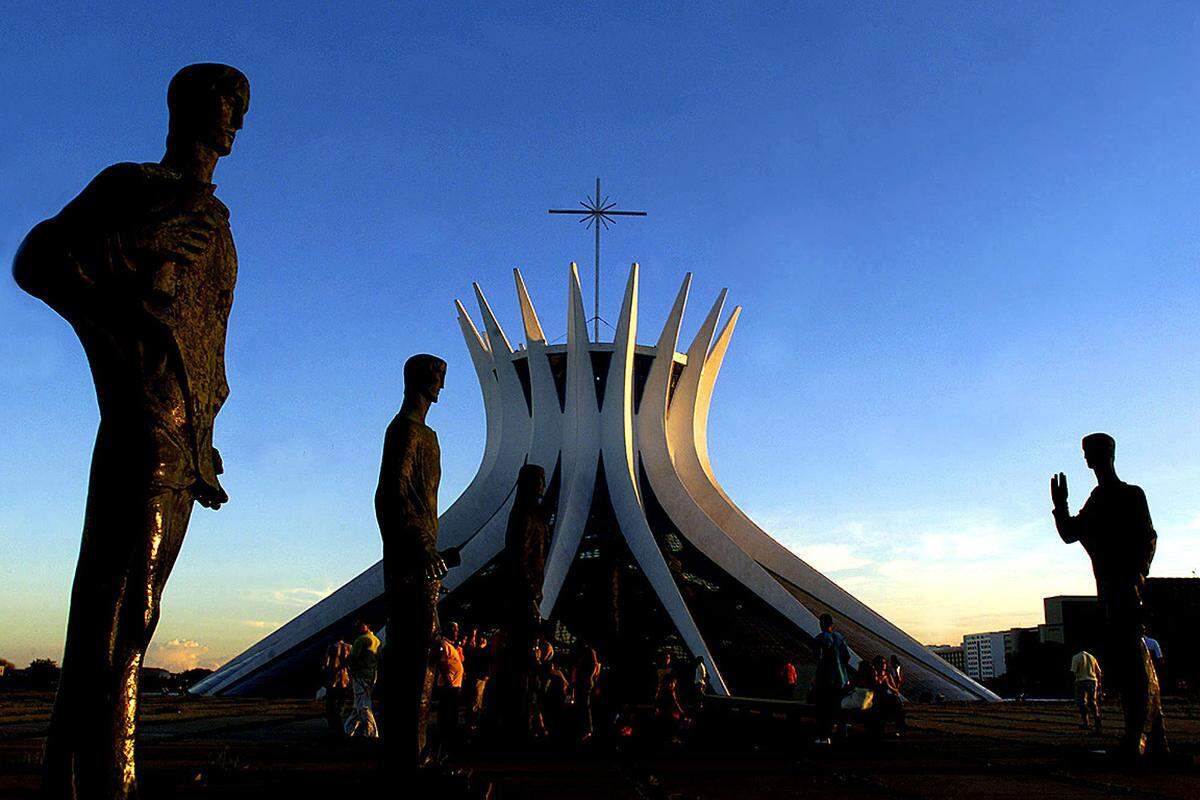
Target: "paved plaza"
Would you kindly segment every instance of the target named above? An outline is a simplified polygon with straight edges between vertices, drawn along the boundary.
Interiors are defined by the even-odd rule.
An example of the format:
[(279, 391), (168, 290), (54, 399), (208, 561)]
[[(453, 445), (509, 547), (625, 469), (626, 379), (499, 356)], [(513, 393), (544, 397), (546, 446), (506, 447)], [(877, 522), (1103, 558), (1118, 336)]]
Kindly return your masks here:
[[(520, 755), (472, 754), (459, 762), (493, 785), (493, 798), (629, 798), (637, 800), (707, 798), (964, 798), (1167, 798), (1182, 800), (1200, 797), (1200, 703), (1169, 702), (1170, 731), (1177, 761), (1165, 772), (1120, 770), (1091, 751), (1113, 742), (1081, 734), (1073, 708), (1067, 703), (911, 705), (909, 736), (873, 746), (857, 733), (829, 752), (812, 747), (798, 731), (793, 744), (781, 741), (787, 734), (763, 720), (764, 742), (743, 735), (737, 751), (664, 754), (652, 757), (622, 757), (601, 753), (538, 752)], [(145, 702), (141, 729), (140, 780), (145, 800), (161, 798), (259, 798), (273, 796), (340, 796), (349, 789), (371, 791), (378, 752), (371, 742), (334, 743), (329, 737), (318, 704), (306, 701), (173, 697), (152, 697)], [(0, 694), (0, 798), (35, 798), (38, 758), (51, 700), (50, 695)], [(1120, 710), (1107, 708), (1112, 734)]]

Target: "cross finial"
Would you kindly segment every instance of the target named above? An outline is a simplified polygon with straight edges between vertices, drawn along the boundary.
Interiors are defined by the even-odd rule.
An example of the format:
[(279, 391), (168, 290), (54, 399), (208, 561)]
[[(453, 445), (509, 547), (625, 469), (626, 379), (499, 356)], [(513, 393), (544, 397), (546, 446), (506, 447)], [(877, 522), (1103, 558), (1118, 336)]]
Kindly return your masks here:
[(635, 211), (615, 210), (615, 202), (610, 203), (607, 195), (601, 200), (600, 179), (597, 177), (595, 195), (580, 202), (581, 209), (548, 209), (549, 214), (574, 214), (580, 216), (579, 221), (586, 223), (586, 227), (595, 229), (595, 264), (594, 325), (594, 339), (599, 342), (599, 329), (600, 317), (599, 312), (600, 284), (600, 235), (601, 225), (606, 230), (615, 223), (614, 216), (647, 216), (645, 211)]

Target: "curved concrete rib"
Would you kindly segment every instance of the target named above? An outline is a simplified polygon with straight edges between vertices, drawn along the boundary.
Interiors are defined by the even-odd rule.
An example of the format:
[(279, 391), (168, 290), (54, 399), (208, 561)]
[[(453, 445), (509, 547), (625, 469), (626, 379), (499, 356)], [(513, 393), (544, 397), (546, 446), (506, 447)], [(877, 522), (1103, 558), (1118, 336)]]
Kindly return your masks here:
[[(476, 528), (495, 509), (490, 509), (491, 502), (485, 489), (490, 483), (502, 442), (501, 432), (503, 419), (503, 412), (497, 378), (493, 367), (492, 354), (462, 304), (456, 300), (457, 318), (477, 375), (484, 403), (486, 426), (485, 450), (478, 469), (470, 484), (443, 514), (438, 525), (443, 529), (463, 532), (463, 537)], [(457, 545), (462, 542), (447, 539), (447, 545)]]
[(815, 569), (760, 529), (727, 495), (713, 476), (707, 453), (707, 420), (712, 391), (724, 357), (736, 318), (735, 314), (710, 352), (703, 352), (707, 342), (712, 340), (708, 320), (689, 350), (689, 362), (680, 378), (668, 416), (675, 470), (693, 500), (721, 531), (763, 567), (783, 577), (824, 605), (828, 606), (885, 641), (896, 651), (938, 674), (962, 694), (962, 699), (997, 699), (994, 693), (964, 675)]
[(547, 354), (547, 345), (538, 317), (519, 270), (514, 269), (514, 276), (526, 334), (526, 351), (530, 386), (531, 424), (531, 439), (528, 446), (528, 463), (543, 466), (548, 480), (559, 457), (563, 436), (564, 417)]
[(547, 557), (543, 591), (542, 614), (549, 617), (578, 548), (590, 512), (596, 478), (599, 432), (594, 373), (591, 360), (586, 318), (577, 266), (572, 262), (568, 284), (568, 310), (566, 404), (563, 430), (560, 490), (552, 541)]
[[(655, 362), (647, 380), (637, 421), (638, 445), (647, 478), (659, 503), (683, 536), (704, 555), (810, 636), (820, 632), (816, 617), (729, 538), (693, 500), (677, 474), (671, 461), (666, 422), (666, 396), (669, 385), (670, 370), (689, 283), (685, 280), (656, 348)], [(703, 327), (700, 336), (705, 335)]]
[[(461, 304), (456, 301), (459, 317), (484, 394), (485, 408), (488, 421), (488, 445), (492, 445), (495, 454), (488, 454), (485, 445), (485, 462), (470, 485), (439, 519), (439, 544), (443, 547), (460, 545), (475, 536), (491, 520), (511, 489), (530, 435), (530, 420), (525, 408), (524, 393), (512, 362), (511, 347), (479, 286), (475, 283), (474, 288), (484, 322), (486, 337), (481, 337)], [(479, 353), (481, 343), (486, 349)]]
[(605, 400), (601, 411), (602, 449), (606, 480), (614, 514), (621, 532), (631, 552), (687, 647), (695, 655), (703, 656), (707, 664), (714, 667), (710, 672), (710, 681), (714, 691), (722, 695), (729, 694), (724, 680), (681, 594), (647, 521), (640, 494), (634, 457), (633, 393), (634, 355), (637, 326), (637, 306), (639, 267), (635, 262), (630, 271), (614, 343), (614, 349), (606, 383)]

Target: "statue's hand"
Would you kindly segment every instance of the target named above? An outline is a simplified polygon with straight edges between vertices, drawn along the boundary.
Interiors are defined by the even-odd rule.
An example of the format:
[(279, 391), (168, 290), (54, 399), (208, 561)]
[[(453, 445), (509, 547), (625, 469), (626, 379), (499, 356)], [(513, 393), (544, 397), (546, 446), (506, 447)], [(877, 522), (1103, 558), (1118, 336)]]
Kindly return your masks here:
[(224, 503), (228, 502), (229, 496), (219, 484), (212, 486), (199, 482), (195, 486), (194, 490), (196, 499), (202, 506), (215, 510), (219, 509)]
[(440, 581), (447, 573), (448, 569), (442, 557), (436, 551), (426, 552), (426, 559), (424, 573), (426, 581)]
[(172, 262), (190, 265), (209, 247), (216, 230), (202, 215), (190, 212), (179, 212), (156, 218), (132, 232), (131, 243), (135, 251), (160, 263)]
[[(201, 505), (215, 510), (228, 501), (229, 497), (221, 485), (217, 481), (213, 487), (202, 481), (197, 481), (194, 487), (195, 498)], [(213, 470), (215, 475), (224, 474), (223, 461), (218, 450), (214, 447), (212, 448)]]
[(450, 547), (440, 552), (439, 554), (448, 569), (452, 569), (461, 565), (461, 556), (460, 549), (456, 547)]
[(1068, 492), (1067, 480), (1065, 474), (1061, 472), (1051, 477), (1050, 491), (1055, 510), (1067, 508)]

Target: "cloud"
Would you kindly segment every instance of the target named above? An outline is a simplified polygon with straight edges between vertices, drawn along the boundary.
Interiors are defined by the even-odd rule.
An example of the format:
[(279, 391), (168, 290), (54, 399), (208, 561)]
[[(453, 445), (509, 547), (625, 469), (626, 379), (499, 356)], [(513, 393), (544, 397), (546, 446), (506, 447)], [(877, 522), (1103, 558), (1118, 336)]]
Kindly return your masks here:
[(279, 589), (270, 591), (270, 598), (276, 602), (291, 606), (308, 607), (323, 599), (332, 593), (335, 588), (327, 586), (323, 589), (304, 587)]
[(762, 527), (811, 565), (918, 640), (929, 642), (959, 642), (964, 633), (1033, 625), (1043, 621), (1043, 598), (1059, 594), (1091, 593), (1094, 588), (1089, 562), (1082, 549), (1063, 546), (1048, 517), (1006, 519), (1003, 515), (964, 508), (905, 510), (840, 519), (811, 519), (795, 509), (777, 508), (754, 515)]
[(153, 642), (148, 650), (146, 658), (146, 666), (163, 668), (173, 672), (180, 672), (195, 668), (204, 668), (215, 669), (221, 661), (210, 656), (208, 647), (194, 640), (176, 638), (163, 643)]
[(255, 629), (276, 629), (281, 623), (274, 621), (251, 619), (246, 620), (241, 620), (242, 624)]
[(853, 547), (845, 544), (828, 543), (806, 546), (801, 549), (799, 554), (808, 564), (821, 571), (827, 573), (858, 569), (873, 564), (872, 560), (856, 554)]

